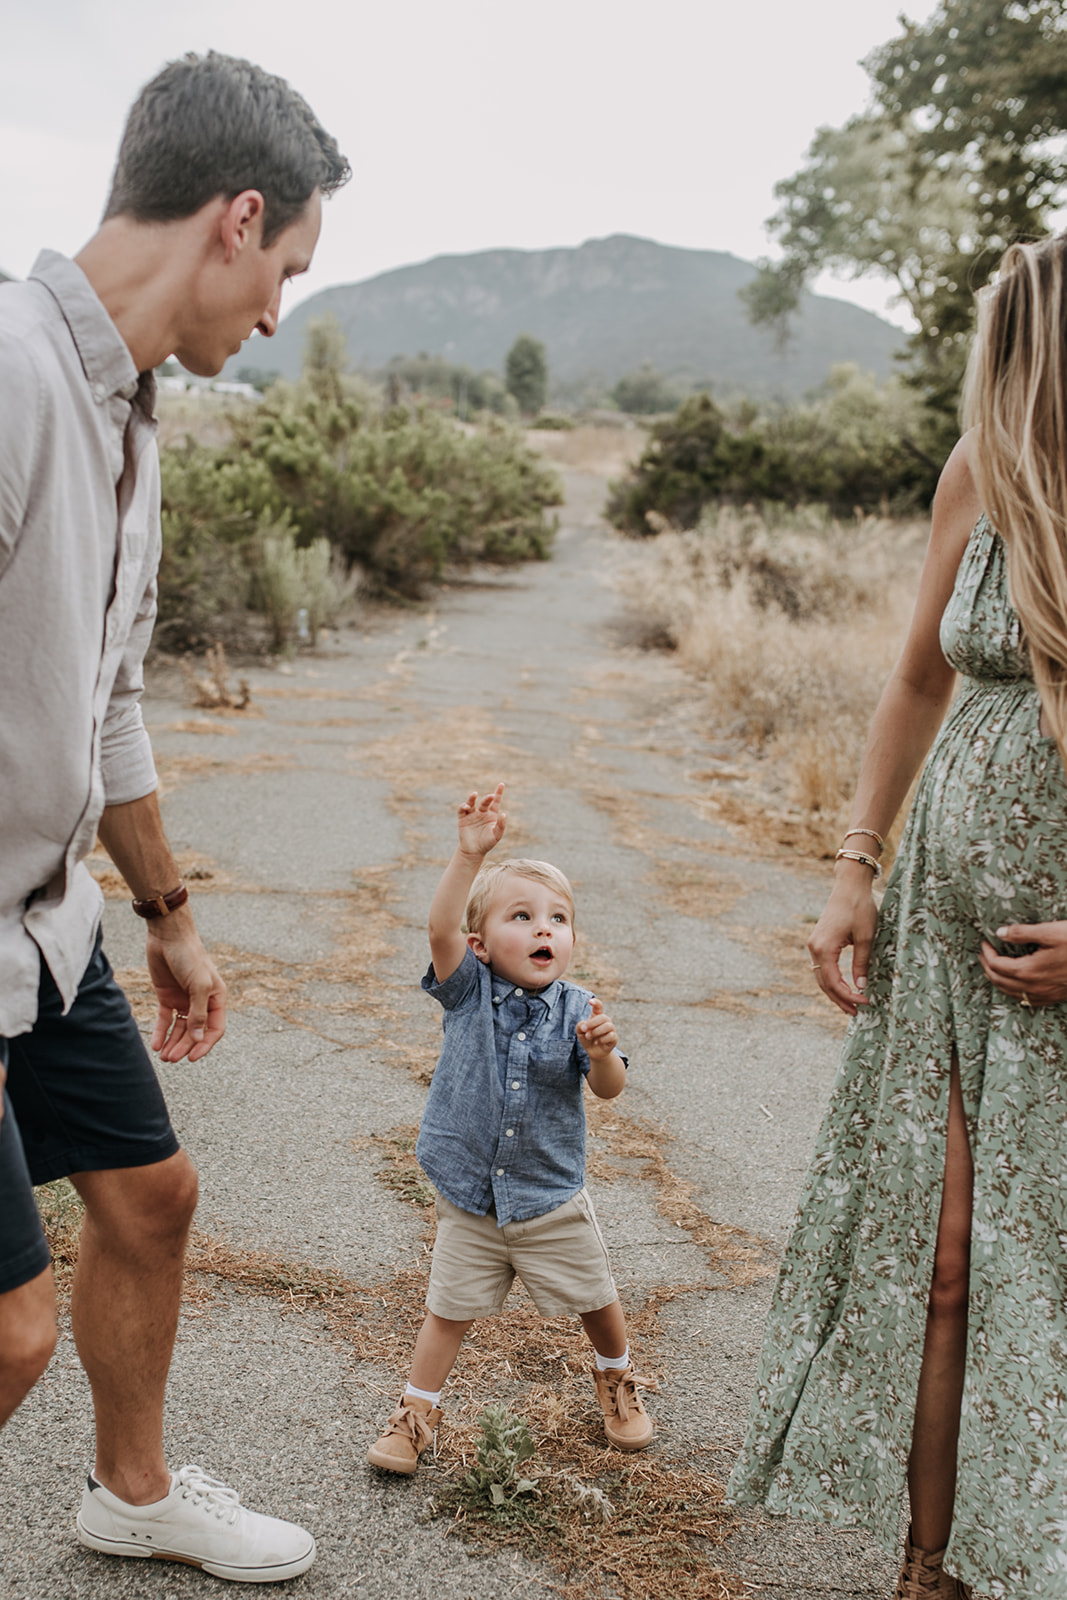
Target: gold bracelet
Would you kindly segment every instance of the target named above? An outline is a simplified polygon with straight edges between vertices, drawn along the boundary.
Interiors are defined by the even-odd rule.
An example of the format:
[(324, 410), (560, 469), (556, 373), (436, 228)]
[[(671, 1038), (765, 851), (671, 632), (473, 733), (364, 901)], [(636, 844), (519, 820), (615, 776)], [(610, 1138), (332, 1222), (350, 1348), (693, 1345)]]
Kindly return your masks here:
[(876, 878), (882, 876), (882, 867), (877, 858), (865, 852), (840, 848), (836, 854), (835, 860), (847, 859), (857, 861), (872, 868)]
[(854, 827), (845, 832), (844, 840), (856, 835), (865, 835), (873, 838), (876, 840), (880, 850), (884, 848), (884, 840), (880, 834), (875, 830), (865, 827)]

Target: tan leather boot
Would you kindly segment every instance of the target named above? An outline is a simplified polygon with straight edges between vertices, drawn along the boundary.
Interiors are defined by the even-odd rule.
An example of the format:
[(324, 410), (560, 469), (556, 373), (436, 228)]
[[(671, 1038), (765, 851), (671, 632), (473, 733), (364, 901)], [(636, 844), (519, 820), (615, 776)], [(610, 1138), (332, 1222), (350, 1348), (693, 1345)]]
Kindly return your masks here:
[(593, 1376), (598, 1400), (604, 1415), (604, 1428), (608, 1440), (615, 1448), (627, 1451), (637, 1451), (646, 1447), (653, 1435), (653, 1424), (645, 1409), (638, 1392), (639, 1387), (652, 1387), (649, 1381), (636, 1374), (630, 1365), (625, 1369), (608, 1369), (605, 1373), (594, 1367)]
[(443, 1408), (435, 1408), (427, 1401), (415, 1396), (404, 1396), (387, 1421), (384, 1433), (367, 1451), (367, 1461), (382, 1470), (408, 1475), (415, 1473), (420, 1454), (433, 1443), (434, 1433), (444, 1414)]
[(944, 1549), (936, 1551), (923, 1551), (913, 1544), (909, 1528), (905, 1546), (904, 1562), (897, 1582), (894, 1600), (971, 1600), (972, 1592), (970, 1587), (943, 1570)]

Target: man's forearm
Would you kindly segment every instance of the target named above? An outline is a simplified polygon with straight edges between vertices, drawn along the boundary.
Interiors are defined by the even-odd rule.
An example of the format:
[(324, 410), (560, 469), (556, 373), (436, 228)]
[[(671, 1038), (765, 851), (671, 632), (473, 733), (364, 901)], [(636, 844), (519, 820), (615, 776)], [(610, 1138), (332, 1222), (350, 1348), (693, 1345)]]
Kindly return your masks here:
[(150, 899), (167, 894), (178, 886), (180, 875), (166, 839), (156, 791), (136, 800), (104, 808), (99, 827), (99, 836), (110, 857), (130, 888), (134, 899)]

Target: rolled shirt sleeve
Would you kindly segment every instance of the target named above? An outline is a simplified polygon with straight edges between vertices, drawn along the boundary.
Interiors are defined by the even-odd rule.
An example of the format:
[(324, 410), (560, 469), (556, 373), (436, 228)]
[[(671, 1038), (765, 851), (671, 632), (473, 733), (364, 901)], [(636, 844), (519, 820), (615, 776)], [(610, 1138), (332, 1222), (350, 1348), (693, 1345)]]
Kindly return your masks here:
[(101, 734), (101, 767), (105, 805), (119, 805), (141, 798), (157, 789), (158, 781), (148, 734), (143, 721), (141, 698), (144, 689), (143, 658), (149, 644), (156, 614), (157, 585), (154, 572), (146, 587), (125, 648), (120, 659)]

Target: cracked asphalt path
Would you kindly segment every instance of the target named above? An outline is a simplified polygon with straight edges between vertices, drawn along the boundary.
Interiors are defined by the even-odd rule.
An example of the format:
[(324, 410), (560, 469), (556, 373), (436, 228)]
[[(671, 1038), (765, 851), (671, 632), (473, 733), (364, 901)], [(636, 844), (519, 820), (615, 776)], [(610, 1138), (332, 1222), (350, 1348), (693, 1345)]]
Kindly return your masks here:
[[(554, 859), (576, 884), (579, 937), (574, 972), (607, 1000), (632, 1063), (626, 1095), (594, 1124), (592, 1185), (623, 1297), (631, 1311), (660, 1296), (649, 1353), (661, 1376), (655, 1449), (662, 1462), (724, 1478), (743, 1426), (773, 1270), (835, 1067), (840, 1030), (811, 996), (802, 940), (823, 899), (825, 873), (759, 849), (720, 821), (713, 796), (730, 763), (676, 665), (627, 647), (609, 577), (621, 550), (597, 519), (604, 479), (567, 472), (568, 503), (553, 561), (450, 585), (429, 610), (382, 614), (286, 669), (251, 669), (252, 715), (190, 711), (177, 674), (154, 670), (145, 706), (162, 776), (167, 829), (192, 878), (199, 924), (233, 988), (229, 1036), (205, 1063), (162, 1069), (175, 1126), (201, 1171), (200, 1231), (231, 1249), (336, 1271), (357, 1284), (375, 1285), (426, 1262), (421, 1212), (380, 1182), (382, 1140), (418, 1122), (440, 1018), (416, 986), (426, 961), (424, 914), (452, 842), (454, 805), (465, 791), (507, 779), (508, 850)], [(168, 1403), (168, 1442), (174, 1464), (193, 1459), (239, 1488), (246, 1503), (305, 1522), (320, 1542), (316, 1566), (286, 1589), (307, 1599), (487, 1600), (502, 1594), (556, 1595), (560, 1574), (511, 1552), (470, 1550), (420, 1515), (429, 1476), (395, 1484), (365, 1467), (362, 1456), (405, 1371), (409, 1332), (398, 1324), (394, 1360), (360, 1361), (315, 1304), (285, 1289), (256, 1294), (210, 1274), (185, 1306)], [(67, 1330), (49, 1372), (0, 1438), (6, 1512), (0, 1522), (0, 1595), (5, 1600), (179, 1599), (220, 1591), (218, 1581), (173, 1564), (111, 1561), (78, 1548), (72, 1525), (92, 1439), (89, 1395)], [(890, 1594), (896, 1565), (863, 1536), (746, 1515), (713, 1560), (771, 1600)], [(117, 894), (106, 908), (106, 948), (146, 1018), (140, 929)], [(657, 1163), (626, 1158), (634, 1128), (653, 1129)]]

